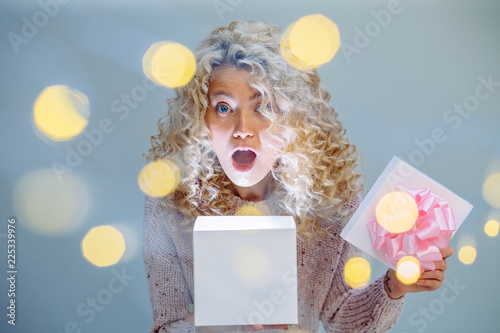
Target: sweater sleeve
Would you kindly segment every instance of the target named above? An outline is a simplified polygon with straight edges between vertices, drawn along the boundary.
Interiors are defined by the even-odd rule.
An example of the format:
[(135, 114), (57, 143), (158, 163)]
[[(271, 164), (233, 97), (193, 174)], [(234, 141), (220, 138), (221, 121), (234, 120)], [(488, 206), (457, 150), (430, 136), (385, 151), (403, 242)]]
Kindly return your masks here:
[(154, 322), (149, 333), (164, 332), (196, 332), (196, 328), (190, 323), (184, 320), (184, 316), (190, 303), (193, 303), (191, 299), (180, 262), (174, 244), (168, 231), (167, 223), (176, 215), (167, 211), (161, 201), (146, 196), (142, 253), (147, 277)]
[(344, 282), (343, 273), (346, 262), (350, 259), (359, 255), (357, 249), (349, 243), (342, 240), (343, 243), (341, 259), (338, 265), (329, 291), (321, 312), (320, 318), (326, 331), (329, 332), (385, 332), (395, 324), (402, 312), (404, 303), (403, 298), (395, 300), (390, 298), (384, 288), (384, 276), (379, 277), (370, 285), (361, 289), (352, 289)]

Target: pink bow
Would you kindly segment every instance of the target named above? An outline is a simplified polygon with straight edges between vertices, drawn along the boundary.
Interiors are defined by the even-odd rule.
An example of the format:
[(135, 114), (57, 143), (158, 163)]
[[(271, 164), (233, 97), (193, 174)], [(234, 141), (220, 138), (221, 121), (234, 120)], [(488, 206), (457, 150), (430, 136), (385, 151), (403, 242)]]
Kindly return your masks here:
[(404, 191), (415, 199), (418, 207), (419, 214), (415, 224), (411, 229), (405, 232), (395, 234), (391, 233), (379, 225), (376, 220), (369, 222), (368, 227), (373, 243), (374, 249), (381, 249), (386, 248), (386, 258), (392, 263), (396, 265), (401, 258), (405, 256), (411, 256), (415, 257), (420, 261), (421, 271), (435, 269), (434, 261), (439, 261), (443, 259), (439, 249), (447, 247), (452, 236), (452, 232), (456, 230), (456, 223), (452, 209), (448, 207), (448, 202), (429, 189), (409, 189), (402, 186), (396, 186), (400, 191)]

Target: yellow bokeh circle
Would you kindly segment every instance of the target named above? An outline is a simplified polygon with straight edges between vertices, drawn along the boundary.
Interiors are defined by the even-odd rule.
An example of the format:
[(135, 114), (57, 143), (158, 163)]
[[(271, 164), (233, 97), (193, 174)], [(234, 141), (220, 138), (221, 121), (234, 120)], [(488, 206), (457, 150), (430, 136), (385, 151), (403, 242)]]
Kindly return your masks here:
[(255, 283), (266, 279), (271, 273), (271, 263), (269, 257), (263, 249), (254, 245), (243, 245), (235, 251), (232, 257), (232, 265), (238, 277), (246, 283)]
[(414, 199), (408, 194), (402, 191), (396, 191), (385, 194), (376, 206), (376, 217), (378, 224), (391, 233), (401, 233), (410, 230), (415, 224), (416, 220), (418, 217), (418, 207)]
[(494, 173), (489, 176), (486, 180), (483, 185), (483, 196), (484, 200), (492, 206), (496, 208), (500, 208), (500, 173)]
[(258, 208), (252, 205), (247, 205), (240, 207), (235, 213), (235, 215), (240, 216), (259, 216), (263, 215)]
[(39, 131), (49, 138), (55, 141), (62, 141), (71, 139), (81, 133), (88, 123), (89, 111), (89, 102), (87, 96), (80, 91), (63, 85), (56, 85), (45, 88), (36, 99), (33, 110), (35, 125)]
[(180, 183), (180, 171), (176, 164), (169, 160), (162, 159), (149, 163), (143, 168), (139, 174), (138, 179), (139, 186), (142, 191), (149, 196), (154, 197), (160, 197), (165, 196), (174, 191)]
[(332, 21), (323, 15), (319, 14), (303, 16), (302, 18), (290, 25), (285, 31), (281, 39), (280, 46), (283, 57), (293, 66), (300, 70), (306, 70), (316, 68), (328, 62), (334, 57), (340, 46), (340, 36), (337, 25)]
[(30, 172), (23, 176), (16, 184), (13, 191), (13, 202), (15, 211), (19, 218), (21, 224), (32, 231), (48, 235), (60, 235), (68, 233), (76, 229), (86, 218), (90, 208), (91, 202), (91, 196), (87, 183), (74, 174), (65, 174), (62, 179), (51, 168), (47, 168)]
[(196, 68), (196, 61), (194, 55), (188, 48), (181, 44), (166, 41), (153, 44), (147, 51), (142, 60), (144, 74), (151, 80), (157, 84), (172, 88), (186, 85), (194, 75)]
[(125, 252), (125, 241), (122, 233), (112, 226), (105, 225), (93, 228), (88, 232), (82, 241), (81, 246), (83, 256), (91, 263), (99, 267), (109, 266), (117, 263)]
[(361, 257), (354, 257), (349, 260), (346, 264), (344, 268), (344, 277), (345, 281), (349, 287), (356, 289), (363, 288), (368, 284), (370, 278), (371, 272), (371, 267), (369, 262), (365, 259)]
[(477, 253), (475, 248), (472, 246), (463, 246), (459, 251), (459, 252), (458, 256), (460, 261), (466, 265), (471, 264), (475, 261)]
[(415, 257), (409, 256), (405, 256), (398, 261), (396, 272), (397, 279), (404, 284), (408, 285), (413, 284), (417, 282), (420, 276), (420, 269), (421, 269), (419, 261)]
[(488, 236), (493, 237), (497, 236), (500, 228), (500, 224), (498, 221), (494, 220), (490, 220), (485, 224), (484, 229), (485, 232)]

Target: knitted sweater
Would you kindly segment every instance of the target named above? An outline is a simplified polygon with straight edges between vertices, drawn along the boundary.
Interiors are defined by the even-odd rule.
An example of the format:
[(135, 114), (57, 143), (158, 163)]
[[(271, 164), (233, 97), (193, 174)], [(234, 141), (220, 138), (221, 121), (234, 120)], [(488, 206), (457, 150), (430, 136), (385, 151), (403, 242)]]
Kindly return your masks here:
[[(348, 217), (334, 216), (321, 224), (325, 227), (331, 226), (329, 233), (323, 240), (307, 244), (297, 237), (297, 256), (298, 322), (294, 329), (317, 333), (321, 321), (326, 332), (384, 332), (394, 325), (403, 310), (403, 298), (396, 300), (389, 298), (384, 288), (382, 276), (363, 289), (352, 289), (344, 282), (343, 273), (345, 264), (350, 258), (361, 255), (357, 249), (342, 239), (340, 233)], [(148, 282), (154, 322), (149, 332), (197, 332), (196, 327), (183, 319), (189, 304), (194, 302), (192, 232), (187, 232), (179, 226), (184, 218), (180, 212), (166, 208), (159, 199), (146, 197), (142, 253)], [(268, 215), (290, 215), (278, 208), (274, 197), (257, 203), (244, 200), (234, 195), (230, 201), (234, 209), (233, 215), (242, 207), (255, 206), (261, 211), (267, 211)], [(283, 330), (268, 330), (260, 332), (278, 332)], [(359, 202), (350, 210), (354, 211)]]

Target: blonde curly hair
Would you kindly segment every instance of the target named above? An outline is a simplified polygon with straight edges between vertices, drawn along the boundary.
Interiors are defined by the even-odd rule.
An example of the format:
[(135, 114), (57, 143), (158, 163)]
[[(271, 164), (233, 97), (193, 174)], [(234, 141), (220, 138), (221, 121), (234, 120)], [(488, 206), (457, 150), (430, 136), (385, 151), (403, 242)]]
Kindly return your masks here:
[[(291, 66), (282, 56), (280, 50), (280, 27), (266, 23), (246, 21), (232, 23), (227, 27), (218, 28), (199, 44), (195, 53), (198, 68), (189, 84), (175, 89), (176, 97), (168, 100), (168, 114), (158, 121), (159, 133), (151, 138), (152, 147), (146, 155), (147, 162), (162, 159), (169, 159), (181, 167), (181, 182), (172, 195), (166, 197), (166, 204), (179, 210), (188, 218), (200, 215), (225, 215), (233, 208), (228, 199), (234, 195), (230, 187), (231, 182), (224, 172), (212, 148), (207, 127), (204, 120), (208, 104), (208, 92), (210, 80), (216, 71), (226, 66), (231, 66), (248, 70), (250, 86), (258, 89), (262, 97), (261, 105), (269, 105), (261, 112), (273, 122), (269, 130), (280, 146), (275, 147), (278, 157), (271, 171), (280, 205), (296, 219), (298, 235), (305, 235), (309, 240), (316, 235), (323, 235), (325, 230), (320, 227), (321, 221), (336, 216), (344, 216), (352, 212), (352, 203), (357, 201), (362, 188), (355, 170), (358, 160), (356, 149), (345, 137), (345, 130), (337, 118), (337, 114), (329, 104), (330, 94), (320, 86), (320, 78), (315, 70), (300, 71)], [(171, 199), (175, 196), (175, 204)]]

